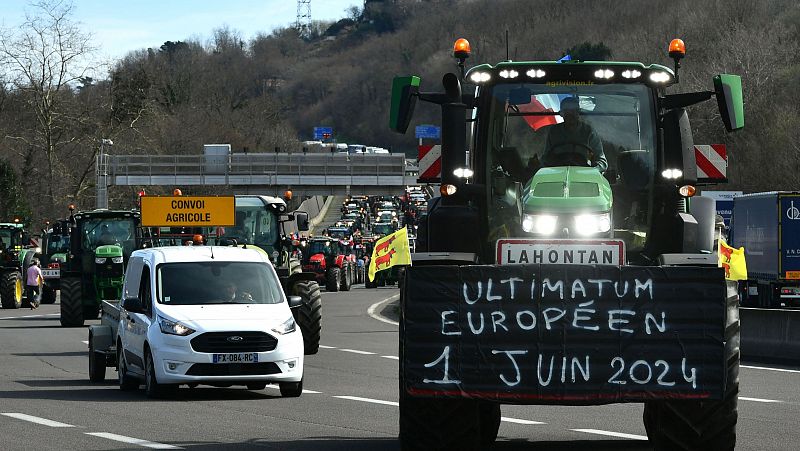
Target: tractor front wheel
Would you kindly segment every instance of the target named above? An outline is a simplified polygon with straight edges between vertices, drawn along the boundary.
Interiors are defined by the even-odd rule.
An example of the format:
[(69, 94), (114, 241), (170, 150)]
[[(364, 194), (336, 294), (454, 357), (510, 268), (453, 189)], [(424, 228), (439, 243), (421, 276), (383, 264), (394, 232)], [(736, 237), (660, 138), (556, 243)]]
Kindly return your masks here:
[(295, 320), (299, 326), (304, 340), (304, 355), (310, 355), (318, 353), (321, 331), (321, 297), (320, 288), (316, 281), (300, 281), (295, 283), (292, 290), (293, 294), (302, 298), (302, 305), (292, 310)]
[(339, 291), (340, 281), (341, 276), (340, 273), (340, 268), (336, 267), (327, 269), (326, 278), (326, 287), (327, 291), (332, 292)]
[(20, 273), (16, 271), (12, 271), (5, 273), (2, 277), (2, 285), (0, 285), (0, 302), (4, 309), (19, 309), (22, 305), (22, 288), (22, 278)]
[(81, 279), (73, 278), (64, 278), (61, 281), (60, 291), (61, 289), (60, 306), (60, 322), (63, 327), (78, 327), (83, 326), (84, 322), (82, 299)]

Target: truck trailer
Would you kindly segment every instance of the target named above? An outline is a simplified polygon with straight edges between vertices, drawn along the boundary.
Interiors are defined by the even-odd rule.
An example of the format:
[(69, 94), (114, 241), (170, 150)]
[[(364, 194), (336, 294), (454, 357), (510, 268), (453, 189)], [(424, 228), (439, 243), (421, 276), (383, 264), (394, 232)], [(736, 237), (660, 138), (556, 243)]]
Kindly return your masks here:
[(737, 248), (744, 247), (749, 279), (740, 284), (740, 295), (744, 306), (771, 308), (800, 305), (800, 191), (755, 193), (734, 197), (732, 223), (730, 234), (732, 245)]

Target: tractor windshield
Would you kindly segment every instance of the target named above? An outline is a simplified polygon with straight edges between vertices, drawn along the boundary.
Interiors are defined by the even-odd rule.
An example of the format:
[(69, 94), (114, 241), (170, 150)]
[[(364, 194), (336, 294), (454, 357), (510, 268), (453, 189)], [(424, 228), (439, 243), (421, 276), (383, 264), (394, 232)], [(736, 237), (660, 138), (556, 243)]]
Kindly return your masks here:
[(89, 217), (81, 223), (81, 233), (83, 240), (84, 248), (94, 250), (99, 246), (108, 245), (118, 245), (123, 248), (123, 252), (126, 257), (136, 248), (135, 237), (135, 221), (130, 217)]
[(237, 198), (235, 202), (235, 227), (225, 227), (223, 235), (228, 238), (235, 238), (239, 243), (250, 244), (254, 244), (260, 247), (274, 246), (278, 239), (278, 234), (277, 219), (274, 213), (268, 209), (262, 200), (254, 197), (255, 198)]
[(22, 234), (21, 230), (14, 228), (15, 229), (7, 228), (0, 228), (0, 248), (6, 249), (13, 246), (17, 246), (21, 245)]
[(308, 255), (322, 254), (326, 256), (332, 255), (333, 251), (330, 241), (310, 241), (308, 248)]
[(70, 239), (69, 235), (65, 235), (51, 234), (48, 239), (47, 246), (47, 255), (52, 255), (54, 254), (68, 252), (70, 244)]
[(372, 232), (377, 235), (380, 236), (388, 235), (394, 232), (394, 228), (392, 224), (381, 224), (375, 223), (372, 228)]
[(597, 168), (611, 183), (613, 198), (612, 217), (615, 237), (624, 239), (628, 251), (639, 251), (644, 246), (651, 208), (650, 202), (655, 170), (656, 141), (655, 112), (650, 88), (639, 84), (548, 83), (540, 84), (498, 84), (489, 89), (488, 114), (482, 113), (478, 120), (487, 131), (487, 169), (492, 188), (492, 201), (496, 214), (489, 218), (492, 241), (507, 236), (527, 236), (518, 226), (519, 218), (516, 207), (515, 182), (525, 185), (542, 166), (580, 166)]
[[(157, 279), (158, 299), (160, 303), (174, 305), (188, 305), (233, 303), (256, 304), (277, 304), (283, 301), (280, 285), (274, 274), (265, 264), (250, 262), (186, 262), (182, 263), (171, 263), (159, 265)], [(196, 280), (202, 280), (203, 284), (198, 284)]]

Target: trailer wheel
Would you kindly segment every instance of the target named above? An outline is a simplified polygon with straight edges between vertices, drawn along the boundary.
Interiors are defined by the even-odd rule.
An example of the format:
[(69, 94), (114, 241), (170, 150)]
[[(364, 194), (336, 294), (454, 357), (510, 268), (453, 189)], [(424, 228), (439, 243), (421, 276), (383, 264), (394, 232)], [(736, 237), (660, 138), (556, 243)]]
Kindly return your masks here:
[(727, 305), (727, 320), (725, 332), (725, 354), (727, 358), (726, 390), (722, 400), (704, 401), (662, 401), (645, 403), (643, 418), (648, 437), (655, 450), (734, 450), (736, 442), (736, 427), (738, 419), (738, 408), (740, 349), (740, 326), (735, 281), (732, 286), (729, 282)]
[(0, 287), (0, 302), (4, 309), (19, 309), (22, 305), (22, 281), (21, 274), (15, 270), (3, 274), (2, 283)]
[(95, 349), (93, 336), (90, 336), (88, 345), (89, 349), (89, 379), (93, 382), (101, 382), (105, 380), (106, 370), (105, 359), (105, 355), (99, 352)]
[(312, 355), (318, 353), (321, 331), (321, 295), (319, 285), (313, 281), (298, 281), (294, 285), (292, 290), (293, 294), (301, 297), (303, 302), (300, 307), (292, 310), (303, 336), (304, 344), (304, 355)]
[(55, 303), (56, 299), (56, 290), (46, 284), (43, 286), (41, 304), (51, 304)]
[(331, 292), (335, 292), (339, 291), (340, 281), (340, 268), (336, 267), (332, 268), (329, 268), (326, 273), (326, 287), (327, 291)]

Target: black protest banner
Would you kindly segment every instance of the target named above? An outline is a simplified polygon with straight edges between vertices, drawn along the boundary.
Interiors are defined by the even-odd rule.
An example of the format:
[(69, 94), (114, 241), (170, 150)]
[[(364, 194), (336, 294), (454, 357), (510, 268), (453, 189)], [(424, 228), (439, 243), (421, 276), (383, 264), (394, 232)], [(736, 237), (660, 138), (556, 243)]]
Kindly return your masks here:
[(717, 268), (534, 265), (476, 266), (408, 267), (402, 303), (402, 369), (407, 392), (419, 396), (462, 396), (523, 403), (597, 403), (668, 399), (719, 399), (723, 393), (725, 376), (724, 341), (726, 289), (722, 272)]

